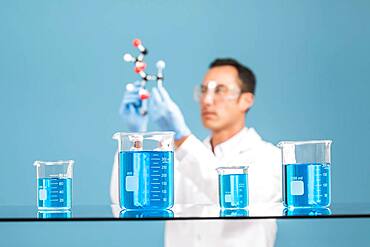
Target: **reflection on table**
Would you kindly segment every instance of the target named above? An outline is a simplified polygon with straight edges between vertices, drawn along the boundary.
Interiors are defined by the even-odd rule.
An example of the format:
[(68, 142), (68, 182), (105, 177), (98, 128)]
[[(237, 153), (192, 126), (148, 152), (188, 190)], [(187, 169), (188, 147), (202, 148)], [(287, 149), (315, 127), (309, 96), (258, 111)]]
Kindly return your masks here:
[(174, 217), (174, 213), (170, 210), (122, 210), (120, 213), (120, 218), (172, 218)]
[(285, 208), (284, 211), (284, 215), (287, 216), (318, 216), (327, 215), (331, 215), (331, 210), (328, 208)]
[(129, 210), (121, 209), (119, 205), (81, 205), (73, 206), (72, 210), (68, 211), (38, 211), (36, 205), (28, 206), (0, 206), (0, 221), (29, 221), (53, 219), (62, 220), (96, 220), (100, 221), (109, 220), (143, 220), (147, 219), (152, 220), (173, 220), (177, 219), (186, 220), (200, 220), (204, 219), (213, 220), (221, 219), (226, 220), (235, 218), (248, 220), (249, 219), (284, 218), (284, 219), (304, 217), (316, 218), (325, 217), (329, 217), (344, 218), (342, 217), (370, 218), (370, 203), (344, 203), (333, 204), (328, 208), (286, 208), (280, 203), (275, 204), (252, 204), (244, 209), (228, 210), (223, 210), (217, 205), (208, 205), (202, 204), (198, 205), (182, 204), (177, 204), (170, 210)]
[(66, 211), (38, 211), (37, 214), (37, 218), (42, 219), (52, 219), (57, 218), (55, 219), (66, 218), (72, 218), (72, 211), (68, 210), (64, 210)]
[(220, 217), (236, 217), (249, 216), (249, 211), (246, 209), (221, 209), (220, 212)]

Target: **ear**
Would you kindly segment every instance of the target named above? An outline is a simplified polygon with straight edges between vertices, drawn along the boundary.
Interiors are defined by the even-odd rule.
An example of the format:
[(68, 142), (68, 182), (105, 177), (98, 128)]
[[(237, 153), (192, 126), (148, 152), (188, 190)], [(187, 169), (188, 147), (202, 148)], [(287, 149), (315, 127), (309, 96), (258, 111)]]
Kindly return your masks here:
[(253, 94), (249, 92), (244, 92), (246, 93), (242, 93), (239, 97), (238, 103), (239, 107), (242, 112), (246, 112), (253, 106), (254, 100), (254, 96)]

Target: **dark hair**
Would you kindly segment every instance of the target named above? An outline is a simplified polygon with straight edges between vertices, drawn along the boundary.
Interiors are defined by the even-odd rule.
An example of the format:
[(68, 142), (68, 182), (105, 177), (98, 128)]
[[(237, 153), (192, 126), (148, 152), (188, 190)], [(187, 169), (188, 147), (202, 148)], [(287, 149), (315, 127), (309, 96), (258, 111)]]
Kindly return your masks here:
[(212, 68), (222, 66), (231, 66), (238, 70), (238, 75), (242, 83), (241, 87), (241, 91), (244, 92), (249, 92), (255, 95), (256, 79), (254, 73), (247, 67), (242, 64), (236, 60), (232, 58), (216, 58), (209, 66), (209, 68)]

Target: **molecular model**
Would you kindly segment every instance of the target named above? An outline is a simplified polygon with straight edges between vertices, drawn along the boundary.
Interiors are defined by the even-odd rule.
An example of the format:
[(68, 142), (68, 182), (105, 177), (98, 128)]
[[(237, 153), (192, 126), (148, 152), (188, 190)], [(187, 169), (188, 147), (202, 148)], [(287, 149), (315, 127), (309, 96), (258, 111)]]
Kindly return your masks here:
[[(140, 86), (139, 93), (141, 100), (147, 100), (150, 96), (149, 91), (145, 88), (147, 81), (157, 81), (157, 86), (162, 86), (163, 80), (163, 71), (165, 67), (165, 62), (162, 60), (157, 61), (156, 65), (157, 69), (157, 75), (151, 75), (146, 73), (145, 70), (148, 67), (144, 61), (144, 57), (148, 54), (148, 50), (144, 47), (140, 39), (133, 39), (133, 46), (137, 48), (141, 53), (136, 57), (128, 53), (123, 56), (124, 61), (134, 63), (134, 71), (141, 76)], [(135, 88), (133, 83), (129, 83), (125, 88), (129, 91), (133, 91)], [(145, 110), (142, 114), (146, 114)]]

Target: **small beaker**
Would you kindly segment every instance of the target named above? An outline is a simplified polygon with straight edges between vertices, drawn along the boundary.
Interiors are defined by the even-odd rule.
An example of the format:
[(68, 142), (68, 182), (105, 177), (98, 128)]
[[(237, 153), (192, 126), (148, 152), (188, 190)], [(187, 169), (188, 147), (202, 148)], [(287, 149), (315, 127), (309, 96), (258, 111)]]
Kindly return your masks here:
[(247, 207), (249, 203), (248, 192), (248, 166), (233, 166), (231, 167), (221, 167), (217, 168), (219, 179), (219, 201), (221, 209), (241, 209)]
[(119, 201), (121, 209), (136, 210), (162, 210), (169, 209), (173, 206), (174, 200), (174, 132), (149, 132), (145, 133), (115, 133), (112, 138), (118, 141), (119, 179)]
[(312, 141), (288, 141), (280, 142), (278, 145), (282, 152), (283, 196), (283, 200), (284, 206), (291, 208), (308, 207), (329, 207), (331, 200), (331, 140), (314, 140)]
[(74, 160), (68, 160), (66, 161), (57, 161), (53, 162), (49, 161), (35, 161), (34, 164), (36, 166), (37, 178), (37, 206), (39, 210), (67, 210), (71, 209), (72, 205), (72, 186), (73, 168)]

